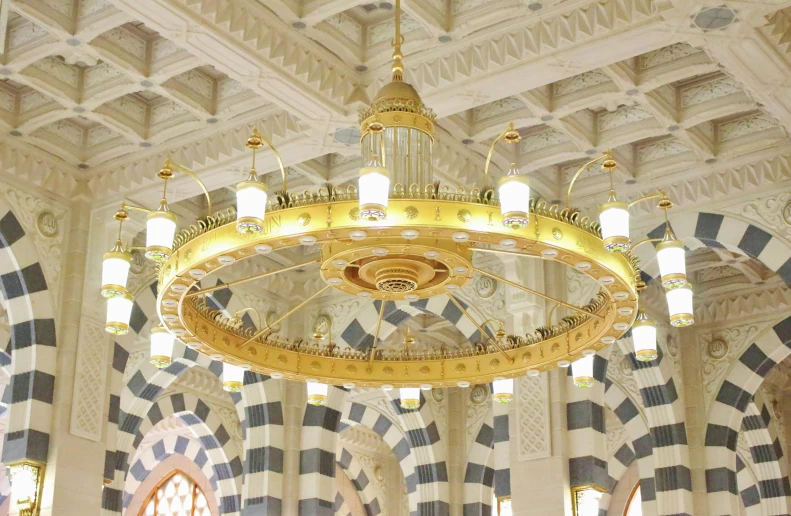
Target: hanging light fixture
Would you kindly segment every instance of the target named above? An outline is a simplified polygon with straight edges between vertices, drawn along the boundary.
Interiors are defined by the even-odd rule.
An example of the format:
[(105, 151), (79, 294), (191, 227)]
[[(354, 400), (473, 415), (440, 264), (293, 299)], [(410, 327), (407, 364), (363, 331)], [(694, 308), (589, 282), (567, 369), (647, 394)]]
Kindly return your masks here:
[(241, 233), (253, 233), (258, 234), (264, 231), (264, 219), (266, 210), (267, 194), (267, 188), (265, 183), (259, 181), (258, 177), (254, 168), (252, 168), (247, 179), (237, 185), (236, 198), (237, 206), (236, 210), (237, 214), (237, 218), (236, 229)]
[(658, 357), (656, 343), (657, 329), (654, 321), (650, 319), (646, 312), (640, 307), (636, 319), (632, 326), (632, 334), (635, 351), (635, 356), (637, 360), (646, 362), (654, 360)]
[(529, 222), (529, 207), (530, 193), (529, 180), (526, 176), (522, 176), (514, 163), (512, 163), (507, 175), (501, 178), (498, 183), (498, 195), (500, 202), (500, 206), (502, 221), (505, 226), (514, 229), (518, 229), (527, 226)]
[(576, 387), (587, 388), (592, 387), (594, 383), (593, 371), (595, 351), (591, 350), (585, 350), (583, 353), (583, 357), (575, 361), (571, 364), (573, 380)]
[(420, 404), (420, 387), (402, 387), (400, 390), (400, 407), (406, 410), (411, 410), (419, 408)]
[(602, 237), (605, 249), (609, 252), (624, 252), (628, 250), (630, 246), (629, 225), (629, 204), (618, 200), (614, 190), (610, 190), (610, 195), (607, 202), (601, 205), (599, 217)]
[(666, 295), (670, 317), (670, 322), (673, 327), (684, 327), (694, 324), (693, 307), (693, 293), (688, 284), (683, 286), (666, 291)]
[(103, 255), (102, 270), (102, 280), (101, 295), (106, 298), (119, 297), (126, 295), (126, 288), (132, 257), (131, 253), (125, 250), (121, 240), (119, 239), (111, 250)]
[(360, 170), (358, 186), (358, 191), (360, 218), (367, 220), (374, 221), (381, 220), (386, 218), (388, 200), (390, 189), (390, 173), (379, 160), (378, 156), (374, 154), (366, 165)]
[(223, 362), (223, 371), (222, 373), (223, 389), (228, 392), (235, 393), (241, 392), (243, 385), (243, 381), (245, 369), (241, 367), (225, 362)]
[(317, 381), (317, 380), (312, 379), (306, 381), (307, 387), (307, 402), (312, 405), (317, 406), (323, 405), (326, 400), (328, 392), (328, 385)]
[(164, 261), (168, 259), (172, 253), (172, 249), (176, 228), (177, 217), (169, 211), (166, 200), (163, 197), (158, 210), (152, 211), (148, 214), (146, 226), (146, 249), (145, 256), (149, 259), (156, 261)]
[(166, 330), (163, 326), (156, 326), (151, 329), (151, 338), (150, 363), (160, 369), (167, 367), (171, 364), (171, 360), (175, 337)]
[(685, 263), (685, 251), (683, 243), (675, 237), (669, 225), (667, 225), (664, 237), (657, 245), (657, 256), (661, 277), (661, 281), (664, 288), (669, 290), (681, 287), (687, 284), (686, 268)]
[(492, 389), (493, 387), (493, 400), (498, 403), (510, 403), (513, 399), (513, 394), (514, 390), (513, 379), (498, 377), (493, 380)]
[(133, 303), (133, 296), (127, 292), (122, 296), (114, 297), (107, 299), (106, 314), (106, 323), (105, 328), (107, 332), (116, 335), (122, 335), (128, 333), (131, 314)]

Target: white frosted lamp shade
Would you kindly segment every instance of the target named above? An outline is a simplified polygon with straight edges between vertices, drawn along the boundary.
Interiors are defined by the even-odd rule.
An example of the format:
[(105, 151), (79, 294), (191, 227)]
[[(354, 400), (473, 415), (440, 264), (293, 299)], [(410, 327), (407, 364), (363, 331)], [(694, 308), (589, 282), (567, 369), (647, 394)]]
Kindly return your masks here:
[(513, 379), (498, 378), (493, 379), (492, 389), (493, 387), (493, 400), (498, 403), (510, 403), (513, 399), (514, 386), (513, 385)]
[(590, 353), (575, 361), (571, 365), (574, 385), (578, 387), (592, 387), (594, 383), (593, 372), (594, 357), (595, 353)]
[(249, 180), (237, 184), (236, 199), (237, 222), (236, 225), (237, 231), (243, 234), (261, 234), (264, 230), (264, 221), (266, 209), (267, 195), (267, 188), (265, 184), (256, 180)]
[(317, 406), (323, 405), (326, 400), (328, 392), (328, 385), (314, 380), (309, 380), (307, 383), (307, 402), (312, 405)]
[(628, 206), (626, 203), (615, 200), (606, 203), (601, 206), (599, 218), (602, 237), (605, 249), (609, 252), (613, 252), (617, 251), (622, 252), (626, 251), (630, 248), (629, 225), (629, 217)]
[(116, 335), (120, 335), (128, 333), (133, 301), (131, 294), (127, 293), (124, 295), (107, 299), (106, 314), (106, 324), (105, 328), (107, 332)]
[(420, 387), (402, 387), (400, 390), (400, 405), (402, 409), (411, 410), (419, 408), (420, 404)]
[(120, 245), (117, 245), (113, 250), (103, 255), (102, 270), (102, 283), (101, 292), (102, 296), (107, 298), (124, 296), (127, 292), (126, 287), (132, 258), (131, 254), (120, 249)]
[(358, 183), (358, 192), (360, 216), (361, 219), (373, 221), (385, 219), (386, 215), (390, 186), (390, 173), (386, 168), (382, 167), (376, 156), (364, 167), (360, 171)]
[(661, 281), (664, 288), (670, 290), (686, 285), (687, 281), (685, 262), (685, 252), (683, 244), (680, 240), (664, 240), (657, 245), (657, 256), (661, 277)]
[(640, 361), (651, 361), (657, 359), (657, 348), (656, 343), (657, 329), (654, 321), (650, 319), (643, 310), (639, 310), (638, 315), (632, 327), (632, 335), (634, 346), (636, 359)]
[(241, 367), (225, 362), (223, 362), (223, 371), (222, 373), (223, 389), (228, 392), (236, 393), (241, 392), (243, 385), (243, 381), (245, 369)]
[(505, 226), (514, 229), (518, 229), (526, 226), (529, 222), (529, 210), (530, 192), (529, 179), (525, 176), (519, 175), (518, 171), (513, 167), (509, 174), (500, 179), (498, 183), (498, 192), (502, 221)]
[(174, 340), (174, 336), (169, 333), (167, 329), (161, 326), (156, 326), (151, 329), (150, 363), (158, 368), (163, 368), (168, 367), (171, 363), (171, 359), (173, 351)]
[(682, 327), (694, 324), (693, 307), (693, 293), (688, 284), (684, 286), (666, 291), (666, 296), (670, 318), (671, 325), (675, 327)]
[(149, 259), (156, 261), (163, 261), (168, 260), (172, 252), (172, 247), (176, 229), (176, 216), (168, 211), (159, 210), (150, 212), (147, 218), (146, 231), (146, 251), (145, 256)]

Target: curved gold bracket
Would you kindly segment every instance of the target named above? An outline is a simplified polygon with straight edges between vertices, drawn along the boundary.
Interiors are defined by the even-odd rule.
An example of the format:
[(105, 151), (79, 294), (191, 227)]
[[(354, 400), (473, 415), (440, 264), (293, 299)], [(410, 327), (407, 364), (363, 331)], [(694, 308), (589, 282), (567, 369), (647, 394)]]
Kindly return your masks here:
[[(271, 141), (259, 133), (257, 127), (254, 127), (252, 136), (248, 140), (247, 146), (253, 149), (254, 155), (253, 154), (255, 160), (255, 151), (262, 143), (267, 145), (273, 152), (280, 167), (282, 180), (282, 188), (284, 195), (287, 195), (287, 188), (286, 171), (281, 156)], [(253, 168), (255, 162), (253, 160)]]
[(163, 167), (158, 174), (160, 178), (164, 179), (167, 186), (167, 180), (171, 178), (173, 174), (173, 170), (177, 170), (187, 175), (196, 181), (202, 190), (207, 200), (208, 208), (208, 214), (209, 218), (213, 214), (211, 197), (205, 185), (195, 173), (185, 167), (172, 162), (171, 158), (167, 158)]
[(488, 186), (488, 174), (489, 168), (495, 147), (500, 140), (503, 140), (509, 143), (515, 144), (521, 141), (521, 136), (518, 131), (514, 127), (514, 123), (512, 120), (507, 129), (498, 135), (491, 145), (488, 153), (484, 171), (484, 181), (483, 183), (484, 193)]
[(237, 310), (234, 315), (234, 319), (240, 319), (240, 315), (247, 312), (251, 312), (255, 313), (258, 319), (258, 326), (259, 330), (263, 325), (262, 322), (262, 318), (260, 312), (256, 309), (252, 307), (248, 307)]
[(651, 242), (660, 242), (664, 239), (660, 238), (648, 238), (643, 240), (642, 240), (631, 246), (632, 251), (641, 245)]
[(654, 199), (661, 199), (660, 203), (658, 207), (662, 209), (666, 210), (672, 207), (672, 202), (668, 199), (665, 191), (661, 189), (659, 193), (646, 196), (637, 199), (628, 204), (628, 207), (631, 208), (635, 205), (642, 202)]
[[(574, 185), (579, 176), (591, 165), (599, 161), (604, 160), (612, 161), (611, 166), (607, 167), (611, 173), (615, 166), (615, 162), (612, 156), (612, 152), (609, 150), (603, 154), (603, 155), (588, 162), (581, 166), (573, 176), (568, 188), (566, 198), (566, 207), (571, 210), (571, 193)], [(606, 162), (604, 166), (609, 164)]]

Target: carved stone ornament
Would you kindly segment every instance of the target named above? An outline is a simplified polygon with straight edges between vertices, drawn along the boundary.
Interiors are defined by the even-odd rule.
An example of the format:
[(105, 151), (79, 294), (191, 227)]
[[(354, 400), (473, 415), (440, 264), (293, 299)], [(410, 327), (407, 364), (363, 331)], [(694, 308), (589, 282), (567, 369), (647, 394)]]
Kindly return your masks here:
[(789, 200), (785, 205), (782, 211), (783, 220), (784, 220), (786, 224), (791, 225), (791, 200)]
[(444, 399), (445, 389), (441, 388), (435, 388), (431, 390), (431, 395), (433, 399), (436, 403), (441, 403)]
[(487, 401), (489, 393), (487, 385), (480, 384), (472, 387), (470, 391), (470, 401), (475, 404), (478, 405), (485, 403)]
[(484, 276), (480, 276), (475, 286), (476, 292), (479, 297), (486, 299), (492, 297), (496, 293), (498, 286), (498, 282), (491, 278)]
[(727, 341), (721, 338), (717, 338), (710, 341), (707, 346), (706, 349), (707, 354), (713, 359), (718, 360), (723, 358), (727, 356), (729, 347)]
[(142, 253), (138, 251), (132, 251), (132, 260), (130, 264), (130, 272), (136, 275), (142, 273), (146, 266), (146, 261)]
[(36, 216), (36, 227), (41, 235), (47, 238), (52, 238), (58, 235), (59, 231), (59, 226), (58, 221), (54, 213), (49, 210), (43, 210)]

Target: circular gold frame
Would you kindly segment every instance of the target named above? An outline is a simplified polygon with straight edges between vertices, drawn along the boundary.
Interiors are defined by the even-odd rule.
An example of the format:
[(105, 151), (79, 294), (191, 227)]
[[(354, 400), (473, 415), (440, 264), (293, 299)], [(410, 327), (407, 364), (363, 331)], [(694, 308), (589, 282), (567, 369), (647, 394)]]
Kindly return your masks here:
[[(604, 337), (620, 338), (631, 325), (637, 313), (636, 266), (630, 254), (606, 253), (596, 225), (574, 216), (532, 207), (529, 225), (518, 229), (502, 226), (498, 206), (455, 200), (452, 194), (435, 199), (390, 199), (387, 219), (373, 222), (359, 219), (356, 200), (320, 202), (268, 211), (262, 235), (239, 234), (233, 222), (183, 233), (170, 258), (161, 265), (157, 306), (164, 326), (187, 345), (207, 355), (222, 354), (230, 364), (249, 365), (252, 371), (268, 374), (279, 371), (285, 378), (303, 380), (312, 379), (336, 385), (352, 382), (359, 386), (413, 386), (425, 383), (436, 387), (456, 385), (460, 381), (483, 383), (498, 377), (512, 377), (524, 374), (529, 369), (544, 370), (554, 367), (558, 361), (578, 359), (584, 350), (605, 348)], [(422, 245), (423, 238), (434, 240), (436, 249), (465, 257), (478, 244), (496, 244), (504, 239), (514, 240), (513, 253), (562, 262), (604, 285), (597, 301), (585, 308), (596, 316), (572, 315), (537, 336), (513, 337), (501, 342), (502, 351), (493, 346), (480, 344), (467, 350), (390, 354), (374, 357), (355, 350), (331, 350), (324, 344), (299, 345), (274, 338), (250, 340), (251, 332), (239, 328), (222, 315), (206, 307), (197, 296), (186, 297), (197, 281), (191, 271), (200, 268), (200, 278), (222, 268), (221, 257), (231, 256), (237, 261), (256, 255), (256, 246), (266, 244), (275, 250), (299, 245), (299, 237), (311, 235), (329, 251), (322, 254), (322, 276), (327, 276), (327, 264), (344, 250), (374, 248), (381, 244), (405, 247)], [(414, 244), (405, 239), (398, 243), (402, 230), (417, 230), (421, 238)], [(349, 233), (362, 230), (368, 234), (362, 242), (352, 240)], [(473, 277), (472, 267), (461, 282)], [(439, 286), (433, 296), (446, 292)], [(386, 299), (403, 299), (397, 293)]]

